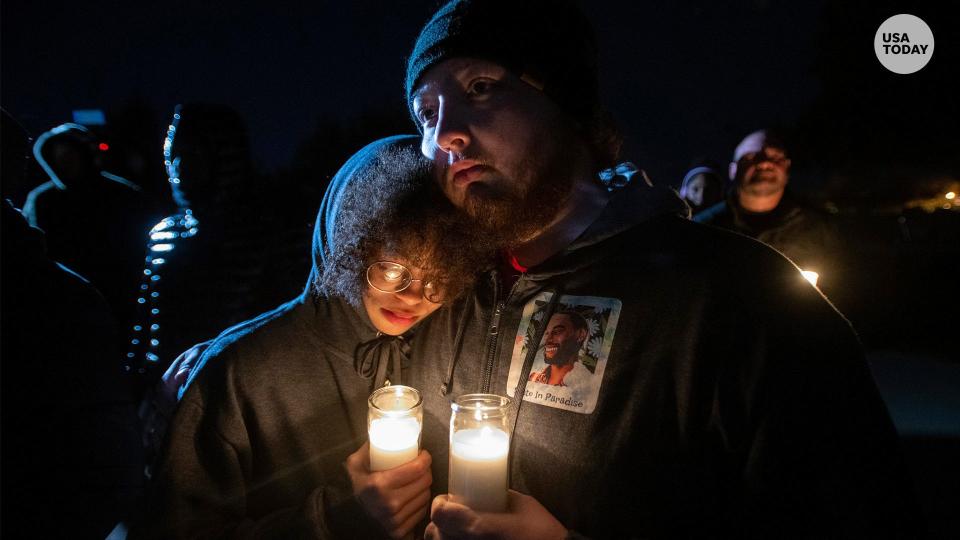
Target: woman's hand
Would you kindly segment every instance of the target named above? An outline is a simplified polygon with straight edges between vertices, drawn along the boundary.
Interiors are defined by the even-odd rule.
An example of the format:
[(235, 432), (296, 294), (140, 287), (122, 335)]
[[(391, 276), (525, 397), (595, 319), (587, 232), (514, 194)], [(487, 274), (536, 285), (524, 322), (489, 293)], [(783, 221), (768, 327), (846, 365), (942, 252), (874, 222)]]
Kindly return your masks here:
[(353, 486), (353, 491), (360, 501), (367, 513), (377, 520), (392, 538), (399, 539), (409, 534), (426, 515), (430, 501), (430, 486), (432, 482), (431, 464), (432, 458), (427, 450), (422, 450), (415, 460), (386, 471), (371, 472), (369, 462), (369, 441), (347, 458), (345, 465)]

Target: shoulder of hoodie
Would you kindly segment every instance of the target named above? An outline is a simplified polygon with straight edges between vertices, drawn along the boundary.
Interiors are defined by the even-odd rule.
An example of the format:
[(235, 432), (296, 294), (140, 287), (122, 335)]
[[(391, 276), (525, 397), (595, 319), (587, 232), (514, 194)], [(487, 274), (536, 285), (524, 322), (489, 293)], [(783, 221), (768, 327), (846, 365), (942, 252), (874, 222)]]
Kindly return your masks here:
[(838, 332), (851, 332), (849, 323), (820, 292), (803, 278), (798, 267), (778, 251), (754, 239), (735, 232), (695, 222), (676, 216), (663, 216), (635, 226), (608, 240), (619, 244), (607, 251), (617, 267), (641, 266), (670, 279), (679, 293), (686, 295), (703, 292), (733, 310), (748, 311), (784, 321), (803, 321), (835, 326)]
[(314, 337), (315, 329), (310, 326), (311, 305), (299, 297), (253, 319), (238, 324), (224, 331), (211, 341), (199, 360), (192, 369), (185, 387), (189, 387), (203, 375), (202, 379), (226, 377), (229, 371), (235, 376), (256, 376), (262, 373), (275, 374), (287, 364), (316, 359), (322, 346)]

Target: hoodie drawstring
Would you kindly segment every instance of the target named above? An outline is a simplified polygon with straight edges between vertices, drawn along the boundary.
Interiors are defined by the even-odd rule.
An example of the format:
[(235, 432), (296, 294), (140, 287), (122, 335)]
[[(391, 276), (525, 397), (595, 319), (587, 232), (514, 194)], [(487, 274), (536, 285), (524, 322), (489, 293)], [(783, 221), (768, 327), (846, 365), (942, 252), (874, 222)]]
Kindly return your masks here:
[(441, 396), (446, 396), (449, 392), (451, 386), (456, 364), (462, 348), (463, 338), (467, 317), (470, 310), (465, 307), (461, 312), (458, 322), (457, 329), (452, 354), (449, 355), (445, 378), (439, 389)]
[(386, 380), (387, 369), (389, 365), (393, 384), (402, 384), (402, 364), (404, 360), (408, 360), (410, 355), (410, 344), (401, 336), (395, 336), (383, 334), (378, 331), (377, 338), (358, 344), (354, 352), (353, 365), (357, 374), (366, 379), (374, 379), (374, 389), (381, 387)]

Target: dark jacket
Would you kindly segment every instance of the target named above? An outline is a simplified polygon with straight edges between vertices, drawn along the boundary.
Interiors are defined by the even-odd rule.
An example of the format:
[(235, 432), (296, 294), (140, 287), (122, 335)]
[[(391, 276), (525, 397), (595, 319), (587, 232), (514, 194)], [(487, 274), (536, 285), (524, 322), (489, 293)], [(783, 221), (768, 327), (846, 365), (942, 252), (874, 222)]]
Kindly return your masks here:
[(756, 239), (781, 252), (801, 268), (817, 271), (822, 274), (830, 274), (836, 267), (836, 259), (839, 250), (837, 233), (827, 214), (799, 200), (788, 191), (774, 210), (764, 214), (755, 214), (744, 211), (737, 203), (735, 193), (722, 202), (702, 211), (694, 216), (694, 221), (734, 231)]
[(43, 232), (31, 226), (7, 201), (2, 201), (2, 331), (0, 335), (2, 438), (3, 480), (0, 537), (103, 539), (119, 521), (128, 518), (143, 490), (143, 457), (139, 442), (139, 425), (128, 379), (121, 370), (120, 354), (116, 339), (116, 323), (103, 297), (88, 281), (47, 257)]
[[(424, 446), (433, 453), (434, 492), (447, 491), (450, 400), (463, 393), (488, 392), (514, 397), (510, 487), (533, 496), (567, 527), (595, 538), (700, 537), (888, 537), (915, 532), (917, 512), (898, 450), (896, 435), (850, 325), (784, 257), (756, 241), (681, 219), (677, 205), (643, 184), (615, 193), (603, 217), (567, 249), (521, 276), (511, 290), (501, 290), (495, 274), (471, 296), (425, 322), (414, 344), (412, 384), (424, 392)], [(543, 368), (543, 331), (552, 313), (576, 311), (589, 325), (578, 356), (580, 376), (561, 387), (527, 381), (529, 374)]]
[(353, 355), (356, 344), (376, 338), (369, 324), (353, 307), (342, 302), (305, 296), (222, 334), (204, 354), (181, 401), (168, 434), (165, 456), (157, 470), (156, 489), (144, 523), (133, 531), (132, 538), (378, 538), (384, 533), (365, 515), (352, 494), (351, 484), (341, 464), (366, 441), (367, 400), (374, 383), (354, 370)]

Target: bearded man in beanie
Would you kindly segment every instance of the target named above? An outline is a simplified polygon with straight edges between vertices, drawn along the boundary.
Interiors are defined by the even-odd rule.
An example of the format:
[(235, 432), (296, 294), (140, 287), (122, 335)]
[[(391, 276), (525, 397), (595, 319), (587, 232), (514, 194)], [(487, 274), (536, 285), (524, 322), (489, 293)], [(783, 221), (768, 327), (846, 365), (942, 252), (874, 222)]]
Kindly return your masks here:
[[(407, 100), (440, 187), (502, 253), (502, 262), (465, 298), (426, 321), (414, 346), (412, 385), (424, 391), (423, 445), (433, 453), (434, 498), (426, 538), (454, 538), (843, 537), (911, 536), (918, 532), (917, 512), (891, 423), (850, 325), (785, 257), (756, 241), (685, 220), (688, 209), (672, 192), (650, 185), (633, 165), (618, 162), (619, 139), (599, 101), (596, 39), (586, 18), (571, 1), (454, 0), (440, 8), (422, 30), (407, 64)], [(447, 494), (450, 403), (456, 396), (479, 392), (511, 396), (508, 418), (511, 433), (509, 509), (502, 513), (473, 511), (455, 493)], [(529, 377), (544, 360), (546, 324), (555, 312), (576, 311), (588, 323), (580, 360), (589, 373), (576, 387), (546, 385)]]

